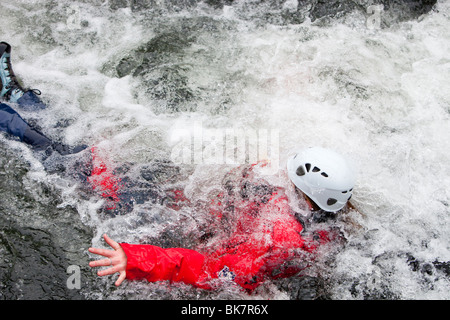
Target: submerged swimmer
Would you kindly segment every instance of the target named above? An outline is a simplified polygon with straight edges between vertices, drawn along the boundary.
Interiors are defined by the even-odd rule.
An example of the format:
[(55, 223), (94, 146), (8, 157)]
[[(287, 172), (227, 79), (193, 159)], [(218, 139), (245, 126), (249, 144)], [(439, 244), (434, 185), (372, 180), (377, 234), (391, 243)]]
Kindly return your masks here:
[[(297, 200), (309, 205), (311, 216), (306, 219), (292, 209), (284, 189), (270, 185), (257, 175), (259, 164), (241, 167), (233, 171), (225, 178), (222, 193), (218, 194), (210, 209), (217, 230), (211, 234), (208, 240), (196, 250), (181, 248), (163, 248), (156, 246), (119, 243), (104, 235), (105, 240), (113, 250), (90, 248), (90, 252), (101, 255), (106, 258), (89, 263), (91, 267), (110, 266), (106, 270), (98, 271), (100, 276), (120, 273), (115, 285), (120, 285), (124, 280), (145, 279), (151, 282), (169, 280), (175, 282), (183, 282), (197, 287), (210, 289), (224, 281), (233, 281), (250, 292), (266, 280), (290, 277), (298, 274), (310, 265), (317, 256), (322, 245), (341, 240), (339, 233), (332, 229), (319, 229), (308, 224), (335, 217), (337, 213), (352, 209), (349, 202), (354, 188), (354, 177), (349, 165), (343, 157), (332, 151), (320, 148), (310, 148), (297, 152), (287, 163), (288, 176), (298, 191)], [(0, 45), (0, 97), (5, 103), (0, 103), (0, 130), (17, 137), (35, 150), (50, 154), (55, 152), (63, 156), (83, 151), (87, 146), (70, 147), (53, 141), (24, 120), (11, 106), (17, 106), (26, 110), (40, 110), (47, 107), (38, 97), (38, 91), (23, 89), (15, 77), (10, 61), (11, 47), (3, 41)], [(100, 160), (96, 163), (96, 155), (91, 148), (94, 167), (86, 176), (93, 186), (99, 188), (103, 196), (121, 202), (125, 196), (136, 199), (136, 195), (119, 194), (117, 182)], [(166, 194), (159, 189), (157, 183), (139, 184), (121, 181), (127, 186), (133, 185), (140, 190), (143, 202), (147, 201), (148, 197), (165, 199)], [(181, 190), (175, 190), (172, 195), (175, 201), (186, 201)], [(149, 193), (148, 185), (154, 187)]]
[[(299, 201), (305, 201), (309, 206), (311, 218), (306, 222), (290, 208), (288, 196), (283, 188), (271, 186), (263, 180), (258, 178), (256, 172), (261, 164), (244, 167), (230, 174), (240, 179), (224, 179), (224, 192), (219, 194), (211, 211), (217, 217), (218, 225), (227, 229), (209, 240), (209, 244), (201, 246), (196, 250), (181, 248), (163, 248), (148, 244), (137, 244), (119, 243), (104, 235), (105, 240), (113, 249), (89, 248), (90, 252), (105, 257), (89, 263), (91, 267), (110, 267), (98, 272), (99, 277), (119, 273), (119, 277), (115, 283), (118, 287), (125, 279), (134, 280), (145, 279), (151, 282), (168, 280), (172, 282), (183, 282), (201, 288), (212, 289), (222, 280), (233, 281), (250, 292), (266, 280), (290, 277), (298, 274), (308, 266), (317, 256), (320, 246), (330, 242), (340, 243), (341, 237), (338, 231), (331, 229), (318, 230), (314, 227), (307, 231), (306, 224), (322, 219), (326, 215), (332, 217), (341, 212), (352, 209), (349, 201), (352, 195), (355, 181), (353, 173), (347, 161), (340, 155), (331, 150), (315, 147), (302, 150), (289, 159), (287, 166), (288, 176), (298, 191)], [(237, 185), (229, 182), (235, 181)]]

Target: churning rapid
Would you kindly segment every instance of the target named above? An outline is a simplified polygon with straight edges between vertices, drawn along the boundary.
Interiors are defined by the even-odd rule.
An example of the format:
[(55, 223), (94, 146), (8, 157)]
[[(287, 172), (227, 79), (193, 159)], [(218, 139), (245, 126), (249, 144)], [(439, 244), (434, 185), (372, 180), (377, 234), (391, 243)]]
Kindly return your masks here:
[[(38, 125), (48, 136), (71, 145), (89, 144), (122, 181), (126, 203), (106, 203), (100, 192), (86, 186), (82, 159), (72, 156), (62, 159), (43, 159), (23, 144), (4, 134), (0, 138), (0, 299), (450, 299), (449, 269), (450, 159), (450, 5), (449, 1), (371, 0), (318, 1), (314, 0), (100, 0), (86, 1), (26, 0), (14, 1), (0, 0), (0, 41), (11, 43), (13, 69), (25, 87), (38, 88), (49, 108), (36, 113), (17, 110), (25, 119)], [(236, 130), (267, 135), (270, 152), (279, 161), (274, 171), (264, 177), (271, 184), (292, 190), (285, 171), (287, 155), (298, 147), (319, 146), (332, 148), (352, 159), (358, 174), (352, 202), (359, 209), (332, 221), (344, 234), (347, 242), (329, 259), (319, 261), (301, 278), (266, 282), (250, 295), (230, 283), (215, 291), (196, 289), (188, 285), (126, 281), (116, 289), (113, 276), (101, 278), (87, 265), (93, 258), (87, 248), (105, 246), (101, 236), (105, 233), (117, 241), (194, 248), (208, 231), (210, 196), (222, 189), (223, 176), (237, 165), (206, 150), (219, 140), (196, 140), (196, 131), (215, 134)], [(175, 211), (160, 200), (160, 189), (182, 188), (192, 205)], [(78, 285), (70, 284), (71, 270), (81, 271)], [(292, 207), (299, 207), (292, 193)], [(248, 161), (252, 153), (239, 158)]]

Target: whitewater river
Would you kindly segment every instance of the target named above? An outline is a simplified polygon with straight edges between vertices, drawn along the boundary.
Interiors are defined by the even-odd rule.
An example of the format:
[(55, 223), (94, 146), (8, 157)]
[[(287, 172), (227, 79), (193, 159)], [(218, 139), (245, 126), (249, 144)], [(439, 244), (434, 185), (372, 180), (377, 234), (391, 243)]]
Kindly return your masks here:
[[(3, 134), (0, 140), (0, 299), (286, 299), (324, 297), (332, 299), (450, 299), (450, 224), (450, 1), (414, 1), (289, 1), (104, 0), (83, 1), (29, 0), (12, 1), (0, 0), (0, 41), (11, 43), (13, 69), (25, 86), (41, 90), (48, 109), (35, 113), (18, 110), (25, 119), (38, 124), (47, 135), (71, 145), (84, 143), (92, 147), (130, 189), (122, 191), (128, 202), (110, 205), (85, 183), (83, 155), (44, 160), (23, 144)], [(221, 190), (223, 174), (240, 163), (270, 158), (272, 164), (264, 179), (291, 192), (292, 207), (301, 212), (285, 172), (286, 159), (295, 148), (317, 145), (332, 148), (351, 158), (358, 174), (352, 202), (359, 209), (334, 220), (348, 241), (330, 260), (319, 262), (301, 282), (267, 282), (250, 295), (229, 283), (217, 291), (204, 291), (185, 285), (125, 281), (118, 289), (114, 285), (115, 277), (99, 278), (87, 263), (94, 258), (87, 250), (91, 246), (104, 247), (103, 232), (118, 241), (194, 248), (208, 229), (208, 206), (211, 196)], [(183, 189), (187, 198), (196, 205), (175, 210), (154, 199), (162, 187)], [(244, 148), (224, 149), (221, 134), (229, 132), (238, 140), (243, 132), (249, 136), (248, 146), (258, 145), (259, 153)], [(79, 274), (78, 283), (70, 276)]]

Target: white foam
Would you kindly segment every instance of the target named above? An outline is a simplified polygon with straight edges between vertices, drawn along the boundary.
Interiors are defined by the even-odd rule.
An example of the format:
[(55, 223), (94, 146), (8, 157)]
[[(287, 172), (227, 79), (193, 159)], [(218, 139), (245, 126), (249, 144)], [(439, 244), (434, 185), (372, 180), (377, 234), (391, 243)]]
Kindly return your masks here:
[[(147, 41), (155, 30), (146, 30), (128, 10), (118, 10), (117, 17), (84, 4), (79, 8), (89, 23), (86, 33), (96, 33), (94, 44), (83, 40), (83, 29), (74, 31), (79, 33), (78, 48), (67, 51), (64, 47), (57, 46), (37, 57), (26, 53), (27, 42), (21, 45), (22, 61), (17, 63), (16, 71), (50, 98), (51, 121), (56, 121), (63, 113), (74, 119), (73, 124), (63, 131), (68, 142), (85, 141), (110, 151), (111, 158), (117, 161), (146, 162), (151, 156), (142, 150), (159, 149), (169, 154), (176, 141), (169, 140), (178, 126), (200, 119), (210, 127), (266, 129), (275, 128), (280, 129), (280, 153), (283, 157), (293, 149), (304, 146), (317, 145), (333, 148), (351, 157), (358, 165), (358, 179), (354, 199), (364, 216), (357, 218), (365, 232), (349, 234), (352, 245), (338, 255), (335, 274), (349, 280), (334, 290), (336, 298), (352, 298), (349, 284), (355, 279), (379, 276), (372, 262), (375, 257), (386, 252), (409, 252), (426, 262), (447, 261), (450, 257), (448, 228), (449, 220), (450, 127), (449, 123), (450, 87), (450, 64), (448, 54), (450, 46), (450, 27), (447, 15), (449, 4), (441, 1), (437, 11), (418, 21), (405, 22), (389, 29), (369, 30), (338, 22), (328, 27), (318, 27), (308, 21), (301, 25), (275, 26), (259, 29), (236, 17), (235, 8), (225, 6), (222, 15), (213, 17), (234, 25), (215, 38), (208, 34), (200, 34), (201, 43), (193, 54), (184, 58), (192, 68), (190, 84), (220, 89), (218, 96), (230, 94), (232, 102), (227, 112), (214, 113), (218, 100), (198, 102), (199, 109), (193, 113), (155, 114), (152, 101), (138, 102), (135, 91), (137, 80), (129, 76), (118, 79), (114, 73), (114, 60), (122, 58), (123, 52)], [(394, 255), (392, 259), (391, 290), (403, 298), (449, 299), (448, 281), (441, 279), (435, 282), (435, 289), (424, 288), (421, 276), (410, 272), (405, 258)], [(195, 198), (195, 190), (199, 189), (206, 193), (220, 186), (220, 179), (213, 179), (217, 171), (213, 166), (199, 166), (194, 178), (203, 177), (208, 179), (190, 179), (189, 195)], [(91, 202), (83, 210), (82, 219), (97, 221), (98, 202)], [(52, 32), (59, 42), (67, 30), (60, 26)], [(367, 238), (365, 231), (371, 231), (374, 236)]]

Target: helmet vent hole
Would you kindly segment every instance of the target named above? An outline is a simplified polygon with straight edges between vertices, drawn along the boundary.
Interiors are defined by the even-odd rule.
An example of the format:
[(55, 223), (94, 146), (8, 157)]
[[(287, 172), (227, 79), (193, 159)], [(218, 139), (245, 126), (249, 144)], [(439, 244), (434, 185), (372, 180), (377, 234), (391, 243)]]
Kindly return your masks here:
[(337, 200), (333, 198), (329, 198), (327, 201), (327, 205), (331, 206), (332, 205), (338, 202), (337, 201)]
[(313, 172), (320, 172), (320, 169), (318, 167), (314, 167), (312, 171)]
[(310, 171), (311, 165), (312, 164), (308, 163), (306, 164), (305, 165), (307, 173), (308, 172)]
[(328, 177), (328, 174), (324, 172), (322, 172), (321, 175), (325, 177)]
[(304, 166), (299, 166), (296, 171), (296, 173), (298, 176), (302, 176), (305, 175), (305, 171), (303, 167)]

